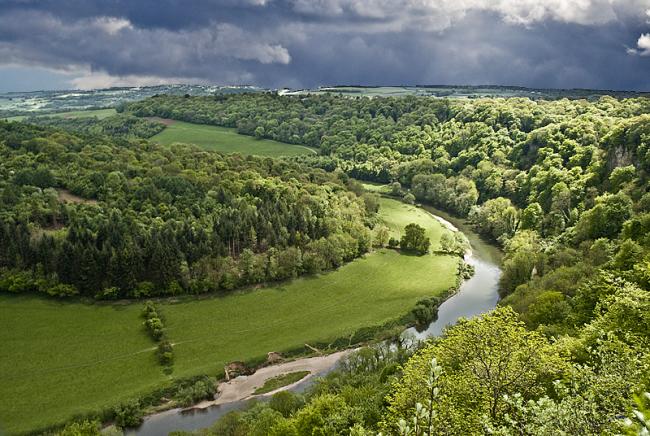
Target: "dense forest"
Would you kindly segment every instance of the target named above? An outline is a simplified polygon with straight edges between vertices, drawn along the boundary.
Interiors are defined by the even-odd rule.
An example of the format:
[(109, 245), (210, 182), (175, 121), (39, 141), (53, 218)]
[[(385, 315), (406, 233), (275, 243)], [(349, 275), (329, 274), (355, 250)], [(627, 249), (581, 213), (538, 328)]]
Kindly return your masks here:
[(229, 418), (234, 434), (255, 434), (255, 428), (274, 428), (277, 434), (317, 434), (386, 432), (400, 434), (605, 434), (647, 431), (649, 424), (640, 412), (649, 406), (641, 393), (650, 390), (650, 196), (647, 173), (650, 168), (650, 100), (644, 98), (619, 100), (606, 96), (592, 103), (582, 100), (534, 101), (523, 99), (444, 100), (428, 98), (345, 98), (333, 95), (284, 97), (272, 94), (183, 98), (159, 96), (123, 107), (137, 116), (157, 116), (237, 128), (242, 133), (320, 148), (320, 156), (294, 158), (302, 163), (331, 171), (340, 170), (358, 179), (390, 183), (393, 194), (432, 204), (469, 219), (483, 235), (503, 247), (505, 254), (501, 281), (502, 307), (478, 319), (463, 322), (401, 362), (372, 356), (372, 369), (363, 374), (345, 368), (289, 414), (265, 405)]
[(89, 135), (105, 135), (124, 138), (149, 138), (164, 130), (165, 126), (163, 123), (126, 114), (118, 114), (102, 119), (95, 117), (72, 117), (68, 118), (63, 116), (32, 116), (25, 119), (25, 123), (43, 126), (49, 126), (84, 134)]
[(369, 224), (373, 205), (346, 188), (347, 176), (276, 160), (209, 153), (191, 146), (164, 148), (144, 141), (97, 134), (83, 135), (21, 123), (0, 123), (0, 289), (11, 292), (37, 291), (59, 296), (82, 294), (102, 299), (197, 293), (224, 290), (269, 281), (283, 280), (336, 267), (366, 252), (371, 242)]
[(375, 202), (349, 178), (389, 183), (392, 195), (437, 206), (470, 221), (477, 231), (504, 249), (500, 308), (473, 320), (465, 320), (418, 348), (377, 346), (360, 351), (303, 397), (285, 393), (245, 411), (228, 415), (206, 434), (443, 434), (553, 435), (558, 434), (636, 434), (648, 429), (650, 377), (650, 219), (650, 99), (622, 99), (535, 101), (524, 99), (347, 98), (334, 95), (281, 96), (270, 93), (207, 97), (159, 96), (120, 107), (124, 119), (156, 116), (236, 128), (240, 133), (319, 148), (321, 154), (276, 160), (209, 153), (190, 146), (163, 147), (108, 129), (61, 126), (81, 133), (15, 123), (0, 123), (0, 221), (0, 289), (16, 292), (36, 289), (54, 295), (82, 293), (100, 298), (135, 297), (221, 290), (333, 268), (369, 250)]

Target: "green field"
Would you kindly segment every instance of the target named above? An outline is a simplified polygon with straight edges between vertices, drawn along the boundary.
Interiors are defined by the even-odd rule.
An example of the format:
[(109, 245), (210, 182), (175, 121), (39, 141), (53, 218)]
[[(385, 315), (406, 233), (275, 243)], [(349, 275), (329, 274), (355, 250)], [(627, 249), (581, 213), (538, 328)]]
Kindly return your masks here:
[(104, 407), (114, 399), (127, 397), (160, 383), (164, 379), (151, 349), (154, 345), (142, 329), (139, 305), (92, 305), (62, 303), (37, 297), (13, 297), (0, 294), (0, 380), (0, 434), (28, 430), (68, 418), (74, 413)]
[[(444, 229), (432, 215), (423, 209), (388, 198), (382, 197), (380, 200), (380, 206), (382, 221), (391, 231), (391, 236), (399, 239), (405, 226), (410, 223), (415, 223), (425, 228), (427, 236), (431, 239), (431, 251), (435, 251), (439, 249), (439, 241)], [(431, 224), (434, 220), (435, 225)]]
[[(404, 314), (421, 298), (439, 294), (454, 284), (457, 261), (454, 257), (429, 255), (420, 257), (403, 255), (391, 250), (381, 250), (348, 264), (331, 273), (295, 280), (287, 284), (222, 297), (186, 298), (176, 302), (159, 302), (159, 309), (165, 319), (168, 335), (174, 344), (175, 358), (173, 377), (218, 373), (228, 361), (260, 358), (270, 351), (280, 351), (350, 335), (360, 327), (378, 325)], [(0, 295), (0, 341), (3, 345), (0, 354), (0, 431), (12, 433), (29, 430), (62, 421), (77, 413), (95, 410), (147, 391), (169, 380), (155, 360), (152, 341), (145, 334), (140, 316), (141, 303), (127, 304), (102, 304), (64, 303), (35, 297)], [(425, 225), (436, 245), (441, 231), (440, 224), (425, 212), (389, 199), (382, 199), (384, 221), (394, 229), (411, 220)]]
[(259, 395), (271, 392), (282, 387), (295, 383), (310, 374), (310, 371), (298, 371), (295, 372), (284, 374), (267, 380), (262, 386), (258, 388), (254, 391), (254, 395)]
[[(32, 115), (37, 116), (59, 117), (68, 118), (79, 118), (96, 117), (99, 119), (103, 119), (116, 114), (116, 110), (111, 108), (107, 109), (87, 110), (80, 111), (60, 112), (59, 113), (43, 114), (36, 112)], [(28, 117), (26, 116), (15, 116), (7, 118), (8, 121), (21, 121)]]
[(235, 129), (215, 126), (175, 121), (160, 133), (149, 139), (164, 145), (169, 145), (173, 143), (189, 143), (198, 145), (206, 149), (226, 153), (238, 153), (246, 155), (275, 156), (292, 156), (317, 153), (314, 149), (300, 145), (289, 144), (266, 139), (258, 139), (251, 136), (239, 134)]

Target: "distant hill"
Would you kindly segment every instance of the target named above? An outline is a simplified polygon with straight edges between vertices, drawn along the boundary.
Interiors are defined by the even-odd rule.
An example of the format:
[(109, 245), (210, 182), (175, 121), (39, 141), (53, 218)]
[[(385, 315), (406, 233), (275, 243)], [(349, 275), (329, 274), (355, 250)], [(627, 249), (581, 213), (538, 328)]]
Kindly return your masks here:
[[(177, 84), (146, 87), (126, 87), (90, 90), (67, 90), (0, 93), (0, 118), (93, 109), (112, 108), (123, 103), (140, 100), (160, 94), (200, 96), (204, 95), (275, 91), (270, 89), (248, 86), (226, 86)], [(378, 97), (418, 95), (443, 98), (522, 97), (533, 99), (544, 99), (553, 100), (562, 98), (595, 100), (605, 95), (617, 98), (650, 97), (649, 92), (578, 89), (540, 89), (510, 86), (483, 85), (479, 86), (463, 85), (370, 86), (353, 85), (337, 85), (306, 89), (282, 89), (277, 92), (286, 95), (296, 95), (329, 93), (356, 96)]]

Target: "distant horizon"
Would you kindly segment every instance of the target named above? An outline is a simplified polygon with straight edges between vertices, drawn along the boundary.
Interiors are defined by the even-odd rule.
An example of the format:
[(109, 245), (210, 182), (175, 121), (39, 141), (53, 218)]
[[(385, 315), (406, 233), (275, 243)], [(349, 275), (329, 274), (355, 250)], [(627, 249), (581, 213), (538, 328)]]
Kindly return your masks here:
[(0, 95), (46, 92), (89, 92), (105, 90), (185, 86), (231, 88), (244, 88), (248, 87), (266, 90), (278, 90), (287, 89), (295, 91), (304, 90), (312, 90), (332, 88), (474, 88), (478, 89), (491, 88), (500, 88), (530, 90), (565, 91), (591, 91), (604, 92), (650, 94), (650, 87), (646, 90), (619, 88), (609, 88), (559, 87), (539, 87), (520, 85), (508, 85), (488, 83), (482, 84), (443, 83), (437, 84), (361, 84), (357, 83), (343, 84), (325, 84), (312, 87), (267, 87), (250, 84), (227, 84), (205, 83), (190, 83), (179, 82), (175, 83), (144, 85), (128, 85), (92, 88), (51, 88), (8, 90), (0, 89)]

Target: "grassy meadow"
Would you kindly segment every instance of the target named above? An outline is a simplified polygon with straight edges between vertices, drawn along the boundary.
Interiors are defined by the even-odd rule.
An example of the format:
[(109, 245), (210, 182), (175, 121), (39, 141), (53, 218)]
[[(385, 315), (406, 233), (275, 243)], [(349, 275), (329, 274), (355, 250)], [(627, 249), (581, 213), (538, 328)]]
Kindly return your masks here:
[(409, 205), (393, 199), (382, 197), (380, 199), (381, 221), (391, 230), (391, 236), (399, 239), (403, 232), (404, 227), (410, 223), (415, 223), (425, 228), (426, 234), (431, 239), (431, 252), (435, 251), (439, 249), (439, 243), (441, 235), (445, 230), (433, 216), (425, 210), (413, 205)]
[(59, 422), (77, 413), (99, 409), (120, 398), (129, 397), (160, 384), (164, 379), (152, 350), (154, 344), (143, 329), (140, 316), (141, 304), (117, 305), (91, 305), (76, 303), (66, 303), (34, 296), (18, 296), (0, 295), (0, 380), (0, 434), (20, 432)]
[(236, 129), (177, 121), (173, 121), (161, 132), (149, 139), (164, 145), (169, 145), (173, 143), (189, 143), (199, 145), (205, 149), (227, 153), (239, 153), (245, 155), (255, 155), (276, 157), (281, 156), (292, 156), (315, 153), (315, 150), (304, 146), (284, 143), (266, 139), (258, 139), (254, 137), (237, 133)]
[[(407, 312), (422, 298), (442, 293), (454, 283), (457, 261), (454, 257), (429, 255), (420, 257), (403, 255), (391, 250), (379, 250), (332, 272), (262, 289), (235, 293), (224, 297), (184, 298), (159, 302), (159, 310), (164, 318), (168, 336), (174, 344), (175, 359), (173, 377), (218, 373), (230, 361), (260, 358), (270, 351), (281, 351), (350, 335), (360, 327), (380, 325)], [(31, 296), (0, 295), (0, 340), (3, 345), (0, 355), (0, 432), (17, 433), (63, 421), (76, 414), (99, 409), (148, 391), (170, 380), (162, 371), (155, 358), (152, 342), (145, 333), (140, 315), (142, 303), (88, 304), (77, 302), (68, 303)], [(382, 199), (382, 219), (394, 231), (407, 222), (417, 222), (426, 227), (435, 247), (442, 229), (439, 223), (426, 212), (390, 199)]]

